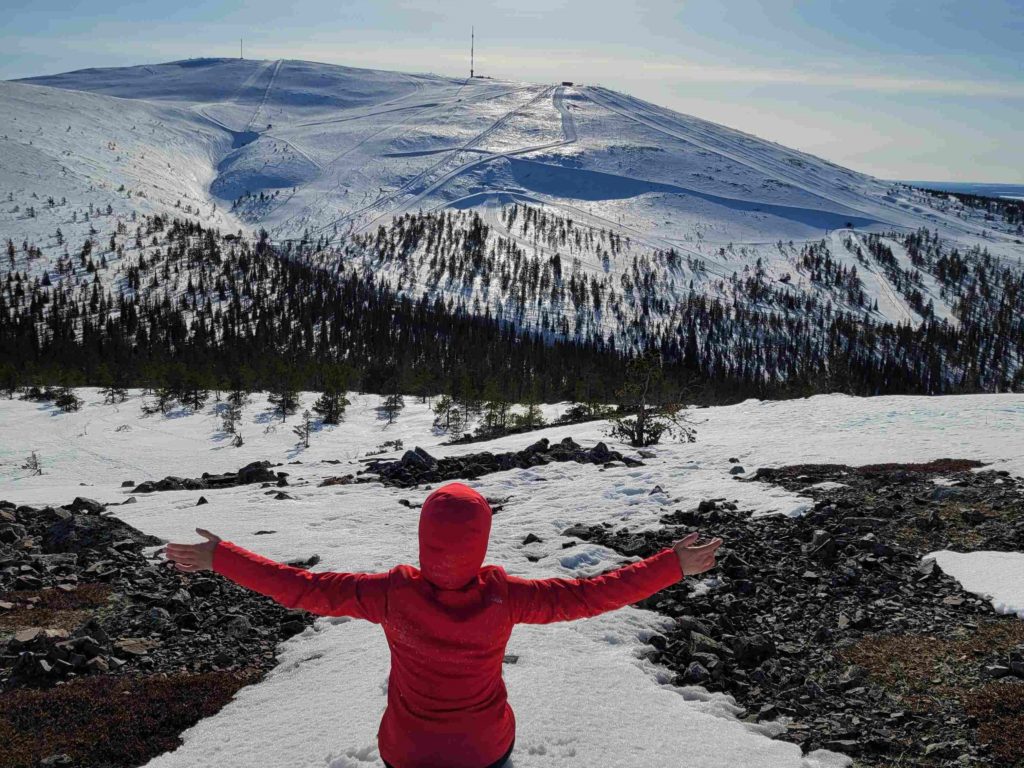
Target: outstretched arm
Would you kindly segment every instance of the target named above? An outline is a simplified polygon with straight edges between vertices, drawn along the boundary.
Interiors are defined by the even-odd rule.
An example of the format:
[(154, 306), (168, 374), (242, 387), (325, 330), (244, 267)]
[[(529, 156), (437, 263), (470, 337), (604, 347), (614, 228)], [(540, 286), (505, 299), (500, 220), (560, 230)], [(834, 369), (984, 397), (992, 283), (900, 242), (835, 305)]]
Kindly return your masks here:
[(364, 574), (325, 572), (315, 573), (276, 562), (221, 539), (204, 529), (195, 530), (207, 540), (200, 544), (168, 544), (165, 551), (169, 560), (174, 562), (177, 569), (187, 573), (212, 570), (247, 588), (265, 595), (288, 608), (303, 610), (323, 616), (350, 616), (380, 623), (385, 619), (389, 573)]
[(667, 549), (649, 558), (614, 571), (586, 579), (553, 579), (529, 580), (511, 576), (507, 579), (511, 614), (514, 623), (549, 623), (590, 617), (635, 603), (677, 582), (686, 575), (694, 575), (708, 570), (714, 566), (716, 549), (723, 543), (720, 538), (699, 546), (694, 545), (699, 535), (694, 532)]

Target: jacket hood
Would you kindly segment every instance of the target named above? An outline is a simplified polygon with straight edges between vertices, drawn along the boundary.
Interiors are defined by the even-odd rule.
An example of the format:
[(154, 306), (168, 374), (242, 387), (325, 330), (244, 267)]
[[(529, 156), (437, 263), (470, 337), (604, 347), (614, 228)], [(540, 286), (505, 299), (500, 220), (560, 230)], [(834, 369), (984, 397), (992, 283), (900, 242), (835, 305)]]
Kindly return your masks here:
[(458, 589), (469, 583), (479, 572), (486, 554), (493, 513), (488, 503), (478, 492), (460, 483), (450, 483), (435, 490), (426, 499), (422, 507), (419, 524), (420, 571), (427, 580), (440, 589)]

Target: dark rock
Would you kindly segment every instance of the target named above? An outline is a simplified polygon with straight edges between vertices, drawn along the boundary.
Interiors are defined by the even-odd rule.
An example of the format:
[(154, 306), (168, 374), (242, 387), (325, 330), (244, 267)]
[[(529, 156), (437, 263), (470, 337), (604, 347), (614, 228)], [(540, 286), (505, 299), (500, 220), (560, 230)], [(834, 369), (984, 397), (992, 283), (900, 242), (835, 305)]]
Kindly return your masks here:
[(709, 680), (711, 676), (708, 670), (699, 662), (693, 661), (687, 667), (683, 675), (683, 681), (688, 684), (699, 685), (703, 684)]
[(208, 500), (203, 496), (200, 496), (196, 504), (196, 506), (204, 505), (208, 504)]
[(298, 568), (307, 569), (317, 565), (321, 559), (319, 555), (315, 554), (307, 558), (303, 559), (296, 559), (287, 562), (287, 565)]
[[(520, 451), (497, 454), (487, 452), (437, 459), (419, 447), (407, 452), (399, 460), (371, 459), (360, 474), (375, 475), (378, 481), (388, 486), (407, 488), (429, 483), (460, 479), (475, 479), (494, 472), (542, 465), (552, 461), (590, 463), (604, 466), (612, 462), (621, 462), (628, 466), (639, 466), (643, 463), (610, 450), (606, 444), (600, 443), (585, 451), (569, 437), (553, 445), (545, 437)], [(321, 485), (341, 483), (342, 479), (328, 478)], [(354, 482), (371, 482), (369, 477), (350, 480)]]
[(297, 619), (292, 619), (282, 623), (280, 626), (280, 634), (283, 639), (287, 639), (303, 632), (307, 626), (305, 622)]
[(83, 512), (89, 514), (99, 514), (105, 510), (105, 506), (97, 501), (83, 497), (76, 497), (68, 508), (74, 512)]
[(240, 638), (245, 637), (252, 633), (253, 629), (251, 622), (247, 616), (235, 615), (230, 615), (225, 617), (218, 627), (218, 631), (231, 638)]
[(530, 532), (524, 539), (522, 543), (524, 546), (535, 543), (542, 543), (542, 539), (534, 534)]
[(591, 529), (587, 526), (581, 524), (577, 524), (561, 532), (561, 536), (573, 537), (585, 540), (589, 540), (592, 534)]

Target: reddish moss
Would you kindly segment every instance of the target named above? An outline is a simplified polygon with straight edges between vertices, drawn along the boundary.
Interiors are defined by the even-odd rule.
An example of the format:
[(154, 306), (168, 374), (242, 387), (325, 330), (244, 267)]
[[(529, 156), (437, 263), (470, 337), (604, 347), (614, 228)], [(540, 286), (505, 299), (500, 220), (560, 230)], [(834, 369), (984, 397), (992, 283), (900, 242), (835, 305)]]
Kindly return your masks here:
[[(0, 615), (0, 631), (5, 630), (12, 631), (22, 627), (37, 626), (52, 628), (74, 629), (92, 614), (94, 609), (106, 604), (112, 591), (109, 585), (97, 583), (84, 583), (68, 593), (60, 589), (32, 590), (16, 591), (0, 594), (0, 600), (22, 605)], [(33, 597), (39, 598), (32, 608), (27, 607), (26, 602)]]
[(139, 765), (180, 745), (179, 734), (203, 718), (213, 715), (227, 703), (238, 689), (259, 679), (262, 673), (255, 669), (235, 672), (213, 672), (191, 675), (128, 677), (84, 677), (47, 690), (15, 689), (0, 695), (0, 768), (34, 768), (42, 758), (61, 753), (68, 754), (76, 765), (101, 765), (115, 768)]
[(1014, 683), (991, 683), (965, 697), (965, 707), (967, 712), (978, 720), (978, 737), (981, 742), (990, 745), (999, 765), (1016, 766), (1024, 764), (1024, 684)]

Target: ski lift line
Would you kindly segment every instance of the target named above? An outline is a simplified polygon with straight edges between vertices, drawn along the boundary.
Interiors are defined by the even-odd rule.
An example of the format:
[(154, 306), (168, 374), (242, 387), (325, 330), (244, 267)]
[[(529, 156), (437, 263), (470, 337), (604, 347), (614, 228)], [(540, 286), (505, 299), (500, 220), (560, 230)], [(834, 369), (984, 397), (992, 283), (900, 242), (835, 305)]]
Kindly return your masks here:
[[(323, 166), (324, 171), (345, 156), (356, 150), (359, 146), (381, 134), (399, 127), (421, 115), (418, 113), (398, 122), (390, 124), (368, 134), (353, 145), (333, 157)], [(279, 230), (289, 223), (305, 215), (314, 213), (308, 204), (277, 225), (275, 229)], [(266, 216), (270, 216), (277, 210), (287, 204), (298, 191), (313, 183), (314, 180), (309, 180), (297, 186), (295, 192), (287, 198), (281, 201), (267, 212)], [(493, 95), (488, 94), (475, 101), (485, 101), (518, 93), (524, 90), (532, 90), (532, 87), (518, 87)], [(434, 105), (422, 105), (422, 109), (426, 110), (433, 107), (432, 111), (422, 115), (422, 119), (415, 124), (427, 119), (438, 111), (449, 107), (451, 102), (447, 101)], [(334, 189), (343, 185), (339, 182)], [(410, 107), (410, 109), (420, 109), (420, 107)]]
[[(399, 121), (401, 122), (383, 128), (365, 137), (356, 144), (333, 158), (327, 165), (330, 165), (356, 148), (366, 141), (379, 134), (397, 127), (407, 121)], [(385, 196), (381, 196), (368, 205), (346, 215), (351, 216), (354, 214), (361, 214), (373, 208)], [(524, 87), (504, 91), (496, 97), (487, 96), (484, 100), (487, 100), (517, 93), (523, 90), (534, 90), (529, 87)], [(312, 213), (308, 205), (302, 211), (298, 212), (281, 223), (277, 228), (279, 229), (290, 221), (293, 221), (307, 212)], [(339, 219), (331, 222), (314, 231), (321, 232), (328, 227), (334, 226), (343, 220)], [(443, 163), (444, 158), (436, 164), (425, 170), (427, 172)], [(443, 109), (448, 104), (443, 104), (436, 108)], [(312, 182), (306, 182), (303, 187)], [(278, 242), (287, 242), (288, 240), (282, 240)], [(294, 240), (298, 238), (292, 238), (290, 240)], [(284, 200), (281, 204), (283, 206)]]
[(260, 102), (257, 106), (245, 129), (246, 131), (250, 131), (258, 116), (265, 104), (283, 63), (283, 59), (278, 59), (275, 64), (269, 80)]
[[(364, 231), (389, 214), (393, 215), (402, 210), (408, 210), (426, 197), (439, 189), (458, 176), (474, 167), (499, 159), (530, 153), (565, 145), (576, 141), (574, 127), (572, 131), (572, 138), (565, 138), (565, 124), (563, 116), (563, 137), (561, 141), (550, 142), (540, 145), (515, 149), (503, 152), (495, 152), (462, 165), (449, 172), (404, 203), (400, 203), (398, 208), (382, 212), (373, 218), (357, 227), (356, 231)], [(552, 93), (553, 103), (557, 105), (556, 99), (562, 87), (553, 87), (519, 108), (524, 109), (530, 106), (542, 96)], [(473, 150), (464, 147), (460, 152)]]
[[(320, 233), (330, 228), (354, 222), (360, 217), (370, 212), (378, 206), (388, 204), (394, 201), (443, 165), (447, 158), (446, 157), (421, 172), (392, 192), (383, 194), (370, 204), (340, 217), (314, 229), (312, 234)], [(470, 147), (482, 140), (501, 127), (516, 114), (550, 93), (551, 88), (546, 88), (531, 99), (503, 115), (484, 131), (469, 140), (457, 151), (461, 151)], [(287, 238), (277, 242), (293, 242), (302, 238)], [(370, 223), (387, 214), (386, 210), (384, 213), (374, 218)]]
[[(370, 132), (353, 145), (334, 156), (320, 167), (322, 171), (326, 170), (340, 159), (354, 151), (363, 144), (379, 135), (402, 125), (409, 120), (413, 119), (413, 114), (404, 120), (384, 126), (378, 130)], [(269, 216), (289, 202), (295, 195), (299, 189), (303, 189), (315, 181), (311, 179), (304, 182), (296, 187), (292, 194), (286, 199), (281, 201), (264, 215)], [(308, 204), (277, 225), (276, 229), (280, 229), (290, 222), (307, 214), (314, 213)], [(427, 104), (423, 105), (415, 105), (403, 109), (424, 110), (438, 106), (435, 104)], [(334, 188), (336, 189), (341, 186), (340, 182)]]

